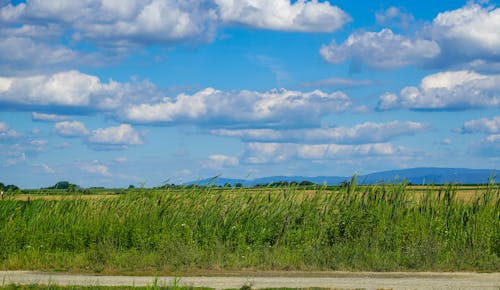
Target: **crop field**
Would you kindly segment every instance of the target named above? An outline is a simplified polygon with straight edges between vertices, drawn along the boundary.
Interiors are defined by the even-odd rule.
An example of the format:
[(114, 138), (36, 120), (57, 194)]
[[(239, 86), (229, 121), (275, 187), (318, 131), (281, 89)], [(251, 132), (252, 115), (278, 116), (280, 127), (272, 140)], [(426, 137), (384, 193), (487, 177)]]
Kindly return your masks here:
[(397, 185), (353, 186), (332, 188), (321, 187), (304, 189), (299, 187), (261, 188), (232, 188), (136, 189), (113, 194), (113, 190), (87, 195), (37, 194), (33, 192), (27, 194), (6, 196), (0, 203), (0, 270), (37, 270), (116, 274), (167, 274), (251, 270), (296, 270), (319, 271), (328, 270), (371, 271), (500, 271), (500, 190), (498, 185), (471, 187), (448, 186), (418, 187)]

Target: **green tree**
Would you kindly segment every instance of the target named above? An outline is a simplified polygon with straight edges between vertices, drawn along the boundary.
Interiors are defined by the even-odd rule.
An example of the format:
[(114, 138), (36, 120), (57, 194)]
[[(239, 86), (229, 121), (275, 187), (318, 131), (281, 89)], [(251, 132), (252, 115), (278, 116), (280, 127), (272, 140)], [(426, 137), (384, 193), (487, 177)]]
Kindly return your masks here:
[(66, 189), (66, 190), (70, 188), (70, 183), (67, 181), (59, 181), (61, 182), (57, 182), (53, 187), (55, 189)]
[(314, 183), (310, 181), (305, 180), (305, 181), (300, 182), (300, 184), (298, 185), (303, 186), (307, 186), (314, 185)]

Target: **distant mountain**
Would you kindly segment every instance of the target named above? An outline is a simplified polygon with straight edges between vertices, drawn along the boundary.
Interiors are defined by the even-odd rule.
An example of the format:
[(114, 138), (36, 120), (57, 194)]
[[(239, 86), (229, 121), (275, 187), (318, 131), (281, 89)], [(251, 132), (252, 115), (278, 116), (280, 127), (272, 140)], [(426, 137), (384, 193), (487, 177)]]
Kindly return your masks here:
[[(482, 184), (487, 183), (490, 177), (494, 177), (496, 171), (492, 169), (477, 169), (455, 168), (430, 168), (418, 168), (395, 170), (378, 172), (364, 175), (360, 175), (356, 178), (359, 184), (394, 183), (398, 183), (404, 180), (409, 183), (416, 184), (444, 184), (448, 183), (471, 184)], [(282, 181), (293, 182), (310, 181), (317, 184), (338, 185), (345, 181), (351, 180), (351, 176), (318, 176), (314, 177), (298, 176), (273, 176), (269, 177), (265, 177), (248, 180), (242, 179), (220, 178), (210, 178), (186, 183), (190, 184), (206, 185), (210, 184), (220, 186), (226, 184), (230, 184), (233, 186), (238, 183), (244, 186), (254, 186), (260, 184), (265, 184)]]

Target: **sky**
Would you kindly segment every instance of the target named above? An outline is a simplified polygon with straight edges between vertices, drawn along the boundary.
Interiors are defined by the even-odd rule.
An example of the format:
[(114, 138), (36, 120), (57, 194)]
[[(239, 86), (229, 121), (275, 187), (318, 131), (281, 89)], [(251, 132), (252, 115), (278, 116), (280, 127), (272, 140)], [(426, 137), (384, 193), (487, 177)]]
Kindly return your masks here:
[(253, 178), (278, 175), (322, 176), (344, 176), (415, 167), (448, 167), (500, 169), (500, 9), (497, 1), (388, 1), (190, 0), (42, 0), (18, 1), (0, 0), (0, 182), (28, 188), (46, 187), (64, 179), (82, 186), (125, 187), (129, 185), (157, 186), (166, 183), (181, 183), (219, 175), (228, 178)]

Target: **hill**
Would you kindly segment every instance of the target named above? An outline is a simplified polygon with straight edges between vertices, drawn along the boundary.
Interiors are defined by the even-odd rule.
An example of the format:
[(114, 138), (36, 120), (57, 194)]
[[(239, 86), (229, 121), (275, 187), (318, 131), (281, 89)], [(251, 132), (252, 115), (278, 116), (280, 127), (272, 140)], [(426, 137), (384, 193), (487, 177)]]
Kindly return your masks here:
[[(490, 177), (494, 177), (495, 173), (495, 169), (480, 169), (423, 167), (421, 168), (416, 168), (376, 172), (364, 175), (359, 175), (357, 179), (359, 184), (392, 183), (398, 183), (405, 180), (409, 183), (416, 184), (444, 184), (448, 183), (469, 184), (483, 184), (487, 183)], [(272, 182), (279, 182), (281, 181), (294, 182), (310, 181), (317, 184), (338, 185), (345, 181), (350, 180), (352, 176), (317, 176), (313, 177), (301, 176), (271, 176), (247, 180), (243, 179), (235, 179), (219, 177), (200, 180), (187, 183), (188, 184), (206, 185), (211, 184), (219, 186), (226, 184), (230, 184), (233, 186), (239, 183), (245, 186), (254, 186), (260, 184), (268, 184)]]

